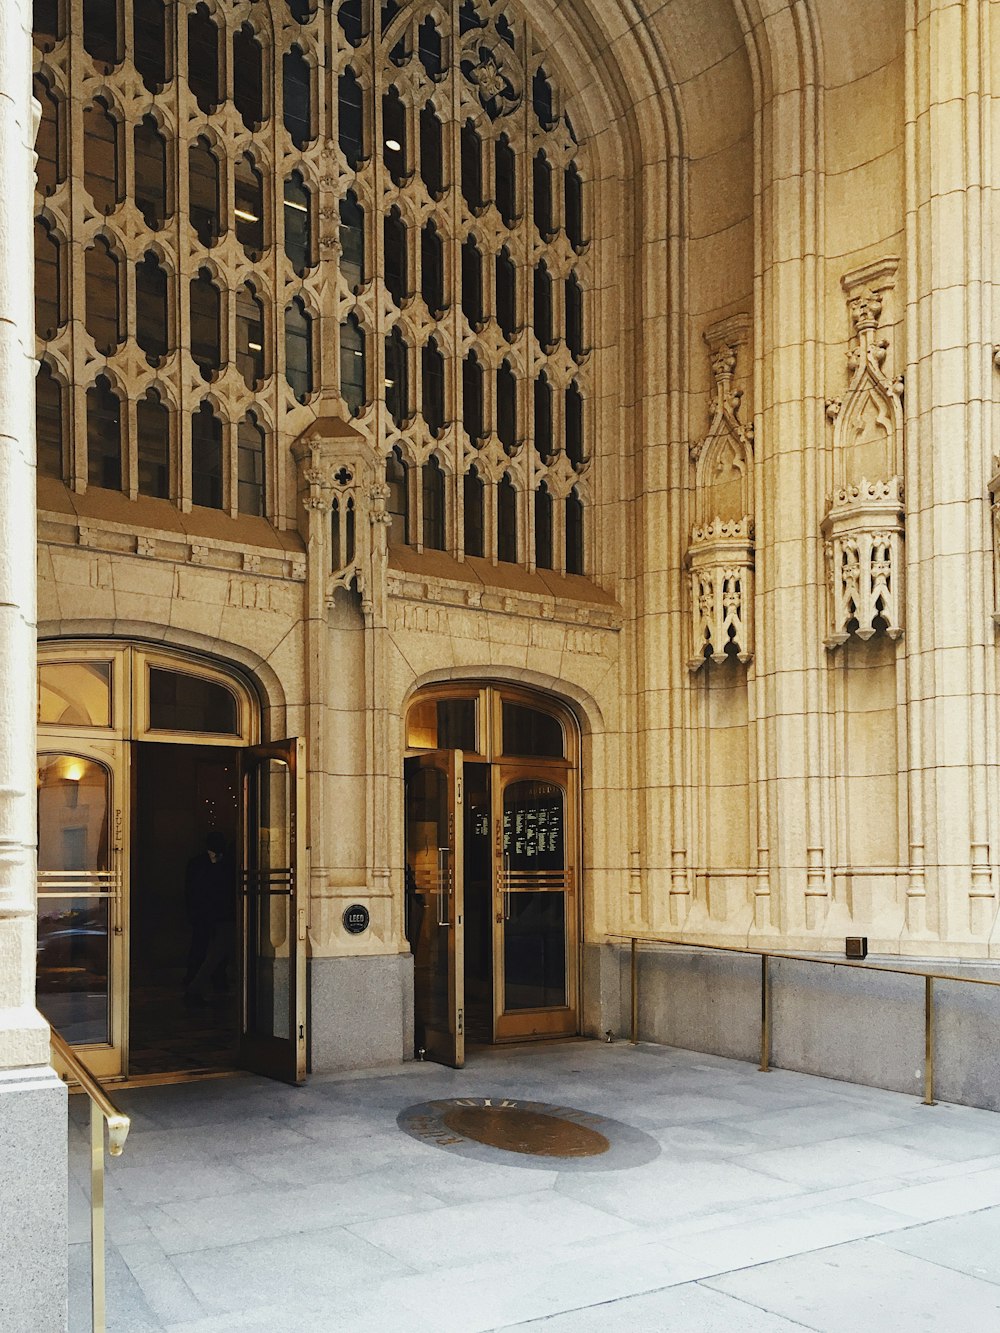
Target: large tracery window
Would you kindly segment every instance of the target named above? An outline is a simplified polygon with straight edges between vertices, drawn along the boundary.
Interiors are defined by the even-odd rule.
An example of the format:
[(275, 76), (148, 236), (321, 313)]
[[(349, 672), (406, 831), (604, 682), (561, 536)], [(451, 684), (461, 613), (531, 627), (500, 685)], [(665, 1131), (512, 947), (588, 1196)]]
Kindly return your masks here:
[[(346, 413), (385, 461), (396, 504), (390, 542), (573, 572), (583, 570), (594, 399), (588, 321), (593, 272), (587, 156), (566, 113), (563, 81), (530, 26), (530, 7), (503, 0), (463, 0), (454, 8), (404, 0), (263, 0), (235, 5), (193, 0), (35, 0), (36, 96), (41, 106), (36, 214), (39, 429), (47, 472), (78, 488), (88, 485), (295, 523), (295, 488), (289, 447), (316, 416), (318, 395), (339, 394)], [(72, 340), (86, 329), (97, 355), (79, 357)], [(58, 379), (56, 367), (83, 366), (80, 384)]]

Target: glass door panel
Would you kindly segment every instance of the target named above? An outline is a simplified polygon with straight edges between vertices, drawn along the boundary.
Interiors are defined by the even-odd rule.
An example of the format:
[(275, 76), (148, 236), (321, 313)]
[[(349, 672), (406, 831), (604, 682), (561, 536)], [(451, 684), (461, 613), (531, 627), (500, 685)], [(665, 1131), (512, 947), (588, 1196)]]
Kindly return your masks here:
[(243, 965), (243, 1012), (240, 1051), (241, 1064), (257, 1073), (295, 1083), (305, 1078), (305, 914), (298, 904), (297, 842), (296, 831), (297, 787), (301, 772), (297, 751), (301, 742), (291, 740), (247, 750), (244, 777), (244, 824), (243, 925), (245, 945)]
[(112, 743), (100, 757), (91, 752), (41, 752), (38, 761), (38, 889), (37, 1004), (42, 1013), (70, 1044), (99, 1048), (87, 1057), (89, 1066), (102, 1077), (120, 1073), (123, 1067), (122, 1036), (126, 985), (123, 958), (122, 879), (122, 805), (121, 756)]
[(567, 793), (564, 770), (549, 775), (501, 766), (497, 792), (495, 857), (496, 917), (494, 955), (495, 1029), (497, 1039), (554, 1034), (575, 1030), (572, 988), (572, 950), (575, 932)]
[(414, 954), (415, 990), (415, 1045), (431, 1060), (461, 1068), (464, 1062), (464, 915), (462, 751), (434, 752), (406, 761), (406, 872), (408, 931)]

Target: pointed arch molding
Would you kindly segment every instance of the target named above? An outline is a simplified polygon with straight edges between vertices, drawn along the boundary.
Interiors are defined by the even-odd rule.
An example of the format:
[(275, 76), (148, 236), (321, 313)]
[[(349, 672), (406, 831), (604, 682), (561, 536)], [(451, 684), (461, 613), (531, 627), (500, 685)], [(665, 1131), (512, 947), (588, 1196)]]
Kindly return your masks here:
[(853, 635), (862, 640), (871, 638), (881, 626), (892, 639), (903, 634), (903, 558), (904, 496), (898, 461), (902, 455), (903, 413), (903, 377), (893, 377), (889, 368), (890, 340), (881, 331), (886, 309), (895, 285), (899, 257), (889, 256), (845, 275), (842, 281), (851, 323), (848, 363), (849, 383), (843, 398), (827, 400), (826, 416), (832, 426), (835, 487), (822, 525), (827, 563), (829, 614), (826, 648), (835, 649)]
[(733, 656), (746, 663), (753, 655), (753, 626), (752, 621), (754, 550), (753, 426), (745, 426), (740, 418), (744, 392), (735, 379), (750, 331), (750, 316), (741, 313), (706, 329), (704, 337), (710, 358), (715, 388), (708, 434), (690, 448), (694, 471), (694, 520), (686, 559), (691, 581), (691, 639), (690, 670), (697, 671), (709, 659), (721, 664)]

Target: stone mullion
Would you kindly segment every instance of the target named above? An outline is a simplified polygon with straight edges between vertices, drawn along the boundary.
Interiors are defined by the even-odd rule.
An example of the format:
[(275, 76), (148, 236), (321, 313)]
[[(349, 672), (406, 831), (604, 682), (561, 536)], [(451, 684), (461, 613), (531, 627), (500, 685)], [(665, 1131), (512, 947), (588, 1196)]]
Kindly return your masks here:
[[(444, 120), (442, 131), (442, 152), (448, 179), (444, 201), (450, 199), (449, 224), (441, 233), (445, 248), (442, 264), (444, 272), (445, 296), (450, 302), (447, 318), (450, 329), (451, 355), (445, 355), (445, 402), (451, 425), (444, 437), (450, 447), (452, 469), (454, 476), (453, 496), (455, 509), (453, 530), (456, 536), (455, 554), (458, 549), (458, 533), (463, 533), (461, 545), (464, 551), (464, 508), (465, 442), (463, 385), (464, 341), (464, 319), (461, 307), (461, 248), (464, 237), (461, 175), (460, 132), (462, 120), (459, 26), (459, 0), (450, 0), (451, 24), (448, 42), (449, 61), (447, 74), (450, 96), (450, 117)], [(490, 538), (484, 534), (484, 553), (490, 554)]]
[[(174, 155), (174, 198), (176, 203), (174, 225), (177, 250), (175, 329), (177, 364), (177, 419), (174, 437), (176, 453), (177, 504), (181, 512), (190, 513), (192, 506), (191, 446), (191, 409), (197, 397), (191, 386), (198, 372), (190, 356), (190, 280), (202, 257), (200, 253), (189, 255), (188, 234), (192, 236), (194, 246), (199, 245), (190, 225), (190, 187), (188, 161), (189, 146), (194, 136), (184, 132), (188, 110), (193, 99), (183, 76), (187, 69), (187, 11), (178, 5), (173, 11), (175, 18), (175, 108), (177, 131)], [(220, 163), (219, 203), (220, 218), (225, 215), (226, 163)]]
[(67, 283), (67, 316), (70, 351), (68, 359), (70, 379), (67, 395), (69, 432), (69, 480), (73, 491), (86, 492), (88, 480), (86, 417), (86, 389), (98, 372), (84, 361), (87, 336), (85, 326), (85, 246), (82, 226), (85, 188), (83, 182), (83, 102), (78, 74), (89, 62), (82, 41), (82, 0), (71, 0), (67, 5), (67, 36), (65, 46), (67, 61), (67, 91), (65, 107), (68, 234), (63, 249), (68, 266)]

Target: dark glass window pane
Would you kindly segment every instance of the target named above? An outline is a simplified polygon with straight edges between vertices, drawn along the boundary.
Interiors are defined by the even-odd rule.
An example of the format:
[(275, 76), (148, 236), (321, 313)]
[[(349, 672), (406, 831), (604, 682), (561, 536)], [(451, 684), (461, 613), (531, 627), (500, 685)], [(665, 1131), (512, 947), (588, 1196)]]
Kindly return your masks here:
[(236, 300), (236, 365), (249, 389), (256, 389), (265, 379), (264, 337), (264, 315), (263, 304), (251, 284), (246, 283), (239, 290)]
[(140, 347), (154, 363), (168, 353), (168, 286), (167, 275), (154, 254), (148, 252), (136, 267), (136, 339)]
[(249, 156), (245, 155), (236, 161), (234, 175), (234, 228), (237, 240), (251, 259), (257, 258), (264, 250), (264, 202), (263, 177)]
[(418, 56), (428, 76), (433, 79), (438, 78), (443, 72), (442, 39), (433, 19), (429, 15), (420, 25), (418, 31)]
[(567, 1003), (566, 974), (566, 897), (565, 893), (534, 891), (511, 893), (509, 915), (504, 926), (504, 1008), (510, 1012), (526, 1009), (560, 1008)]
[(312, 100), (312, 72), (301, 49), (295, 46), (283, 57), (283, 119), (285, 127), (296, 147), (303, 150), (314, 138)]
[(445, 423), (445, 374), (444, 359), (435, 340), (431, 338), (422, 350), (422, 414), (431, 433), (437, 435), (443, 430)]
[(133, 61), (147, 89), (154, 94), (162, 90), (168, 80), (168, 38), (164, 0), (133, 0)]
[(435, 199), (440, 198), (444, 190), (443, 171), (442, 125), (431, 105), (427, 104), (421, 109), (419, 125), (420, 131), (420, 169), (422, 179), (430, 195)]
[(398, 208), (394, 207), (384, 219), (384, 246), (385, 284), (396, 306), (401, 306), (408, 292), (407, 256), (406, 249), (406, 228), (403, 222)]
[(207, 248), (215, 244), (221, 233), (219, 210), (219, 165), (206, 140), (198, 139), (191, 146), (189, 152), (189, 217), (200, 243)]
[(508, 362), (504, 361), (498, 369), (496, 381), (497, 403), (497, 433), (501, 442), (510, 454), (517, 446), (517, 384), (516, 378)]
[(506, 226), (511, 229), (517, 221), (516, 190), (516, 164), (515, 153), (506, 136), (502, 135), (495, 141), (495, 192), (497, 208)]
[(565, 758), (563, 730), (557, 718), (542, 711), (504, 700), (502, 704), (502, 748), (505, 756), (541, 757)]
[(543, 349), (551, 348), (553, 341), (551, 277), (543, 260), (535, 269), (533, 277), (534, 309), (534, 330), (539, 343)]
[(251, 131), (260, 127), (266, 118), (264, 98), (264, 60), (262, 48), (249, 24), (245, 24), (233, 35), (233, 102), (246, 128)]
[(408, 350), (397, 326), (385, 341), (385, 397), (387, 409), (397, 428), (401, 428), (409, 412), (408, 405)]
[(42, 50), (49, 51), (64, 37), (63, 6), (60, 0), (33, 0), (33, 32), (36, 43)]
[(345, 0), (340, 5), (338, 11), (338, 20), (348, 42), (353, 46), (358, 47), (364, 38), (362, 14), (362, 0)]
[(584, 574), (584, 516), (582, 504), (574, 489), (566, 499), (565, 523), (566, 529), (566, 572), (572, 574)]
[(544, 460), (552, 456), (554, 452), (553, 443), (552, 391), (546, 376), (543, 372), (534, 383), (534, 445), (539, 456)]
[(170, 730), (229, 735), (240, 735), (237, 699), (232, 691), (220, 683), (197, 676), (149, 666), (149, 725), (151, 730)]
[(222, 423), (214, 414), (209, 404), (203, 402), (192, 416), (192, 442), (191, 453), (192, 499), (194, 504), (219, 509), (223, 507), (222, 450)]
[(571, 163), (565, 172), (564, 178), (565, 190), (565, 223), (567, 236), (572, 246), (578, 250), (585, 246), (583, 216), (583, 184), (575, 163)]
[(115, 208), (121, 197), (119, 185), (119, 125), (104, 101), (98, 99), (85, 108), (83, 116), (84, 134), (84, 184), (99, 212), (110, 214)]
[(112, 68), (122, 61), (122, 39), (119, 0), (83, 0), (83, 45), (99, 66)]
[(565, 280), (566, 339), (568, 348), (575, 358), (580, 359), (584, 354), (583, 309), (583, 293), (574, 273)]
[(33, 80), (33, 94), (41, 106), (41, 117), (35, 144), (37, 156), (36, 170), (39, 188), (42, 194), (49, 196), (64, 177), (63, 162), (63, 105), (44, 78), (36, 75)]
[(34, 226), (35, 276), (34, 298), (35, 306), (35, 327), (37, 336), (46, 341), (52, 339), (64, 321), (62, 308), (61, 249), (58, 241), (44, 220), (36, 218)]
[(476, 728), (477, 701), (473, 699), (449, 699), (436, 701), (437, 730), (437, 749), (459, 749), (473, 753), (478, 753)]
[(461, 35), (478, 28), (485, 27), (485, 21), (481, 16), (474, 0), (463, 0), (459, 14), (460, 23), (459, 28)]
[(568, 386), (565, 396), (565, 406), (566, 452), (570, 462), (579, 467), (584, 461), (584, 411), (583, 398), (575, 381)]
[(353, 170), (357, 169), (364, 156), (363, 141), (363, 110), (362, 87), (354, 71), (348, 67), (340, 76), (338, 85), (339, 103), (339, 143), (348, 164)]
[(46, 362), (41, 363), (36, 379), (35, 416), (36, 420), (37, 469), (40, 475), (62, 479), (64, 475), (63, 420), (63, 401), (62, 388)]
[(366, 373), (365, 336), (356, 317), (352, 315), (342, 324), (340, 344), (341, 352), (341, 393), (352, 414), (357, 416), (366, 402)]
[(484, 322), (482, 257), (474, 239), (468, 236), (462, 247), (461, 258), (462, 280), (462, 309), (470, 325), (475, 329), (481, 327)]
[(154, 389), (150, 389), (137, 405), (138, 487), (140, 494), (160, 498), (169, 498), (169, 412)]
[(543, 482), (535, 492), (535, 563), (537, 568), (551, 569), (553, 564), (552, 537), (552, 523), (553, 513), (552, 496)]
[(433, 222), (428, 222), (421, 230), (421, 294), (430, 314), (438, 317), (444, 311), (443, 244), (439, 233)]
[(286, 378), (298, 401), (303, 402), (313, 390), (312, 358), (312, 321), (302, 300), (296, 296), (286, 309), (285, 316)]
[(159, 230), (164, 224), (167, 214), (166, 145), (153, 117), (146, 117), (135, 127), (134, 136), (135, 162), (135, 203), (150, 230)]
[(533, 78), (532, 85), (532, 103), (535, 114), (542, 128), (548, 130), (554, 127), (555, 121), (554, 117), (552, 89), (543, 68), (539, 67)]
[(465, 430), (471, 442), (476, 443), (482, 439), (484, 434), (483, 370), (474, 352), (469, 352), (463, 363), (463, 418)]
[(423, 531), (423, 544), (425, 548), (441, 550), (445, 549), (445, 481), (444, 474), (436, 457), (432, 455), (422, 469)]
[(485, 487), (474, 466), (465, 474), (463, 494), (464, 528), (464, 550), (466, 555), (476, 557), (485, 557), (485, 534), (484, 509)]
[(220, 330), (221, 300), (219, 290), (213, 283), (207, 270), (203, 269), (190, 281), (190, 308), (191, 354), (201, 370), (203, 377), (207, 378), (221, 367)]
[(112, 355), (121, 341), (119, 317), (119, 269), (118, 262), (105, 237), (99, 237), (85, 255), (86, 327), (93, 339), (98, 352), (106, 356)]
[(265, 435), (252, 412), (239, 424), (237, 437), (238, 455), (238, 508), (240, 513), (255, 516), (265, 516)]
[(547, 239), (552, 233), (552, 171), (544, 151), (540, 151), (533, 160), (533, 215), (535, 226), (542, 237)]
[(309, 21), (316, 11), (316, 0), (289, 0), (289, 8), (293, 18), (299, 23), (303, 24)]
[(388, 88), (382, 99), (383, 129), (383, 154), (385, 165), (394, 183), (400, 185), (406, 177), (407, 169), (406, 117), (404, 105), (395, 86)]
[(402, 5), (399, 0), (383, 0), (381, 7), (381, 30), (384, 34), (392, 21), (402, 9)]
[(301, 276), (316, 263), (313, 252), (311, 197), (300, 172), (295, 171), (284, 182), (284, 238), (285, 252), (297, 275)]
[(516, 267), (507, 250), (503, 247), (497, 255), (495, 267), (496, 279), (496, 312), (498, 324), (508, 342), (513, 341), (517, 330), (516, 291)]
[(101, 376), (87, 392), (87, 427), (88, 479), (91, 486), (120, 490), (122, 481), (121, 436), (121, 403), (106, 377)]
[(409, 543), (409, 503), (408, 470), (400, 449), (397, 445), (390, 452), (386, 462), (386, 481), (389, 491), (387, 510), (390, 517), (389, 540), (391, 544), (400, 545)]
[(222, 100), (220, 88), (219, 31), (209, 14), (207, 7), (201, 3), (188, 17), (188, 61), (187, 74), (189, 87), (202, 111), (207, 115), (216, 110)]
[(365, 279), (365, 235), (364, 212), (353, 192), (348, 192), (339, 205), (340, 220), (341, 270), (351, 290), (357, 292), (363, 284)]
[(463, 196), (472, 212), (477, 212), (483, 207), (482, 188), (482, 147), (480, 138), (472, 122), (468, 121), (461, 128), (461, 187)]
[(509, 474), (505, 472), (498, 486), (497, 496), (498, 543), (497, 552), (499, 561), (516, 564), (518, 558), (517, 545), (517, 493)]

